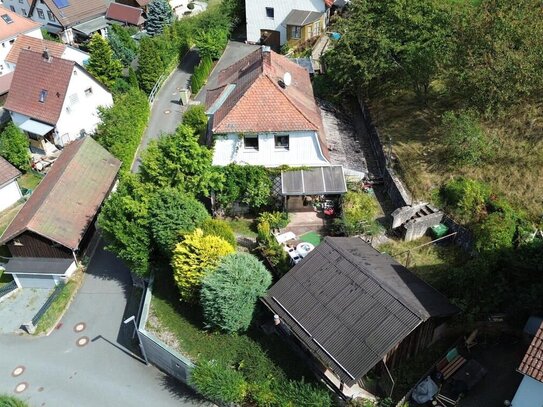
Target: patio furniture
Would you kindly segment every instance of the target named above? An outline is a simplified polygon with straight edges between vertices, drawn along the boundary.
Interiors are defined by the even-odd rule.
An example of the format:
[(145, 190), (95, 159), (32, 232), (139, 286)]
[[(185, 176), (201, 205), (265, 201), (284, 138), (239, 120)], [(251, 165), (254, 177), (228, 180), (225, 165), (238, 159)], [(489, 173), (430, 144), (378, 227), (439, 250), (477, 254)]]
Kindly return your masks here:
[(417, 385), (412, 392), (411, 397), (415, 402), (419, 404), (423, 404), (433, 399), (434, 395), (438, 393), (439, 389), (438, 385), (428, 376), (423, 380), (419, 383)]
[(286, 232), (286, 233), (275, 235), (275, 237), (278, 242), (278, 243), (282, 244), (290, 240), (292, 240), (296, 239), (296, 235), (292, 232)]
[(443, 375), (443, 380), (445, 381), (450, 378), (453, 374), (465, 364), (467, 360), (459, 354), (458, 349), (455, 347), (450, 350), (444, 358), (439, 361), (436, 365), (436, 369)]
[(297, 252), (299, 253), (302, 258), (306, 256), (307, 254), (313, 250), (314, 250), (315, 246), (313, 244), (306, 242), (301, 242), (303, 243), (299, 243), (296, 247)]
[(288, 248), (291, 249), (286, 251), (294, 264), (298, 264), (303, 258), (300, 254), (296, 249)]

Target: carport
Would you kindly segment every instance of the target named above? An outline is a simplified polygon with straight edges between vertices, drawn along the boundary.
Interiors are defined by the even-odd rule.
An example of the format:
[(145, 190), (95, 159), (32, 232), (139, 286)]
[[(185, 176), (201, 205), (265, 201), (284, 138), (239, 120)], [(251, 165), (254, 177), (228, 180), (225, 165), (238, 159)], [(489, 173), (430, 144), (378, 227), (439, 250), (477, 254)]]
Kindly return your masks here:
[(9, 260), (4, 266), (6, 274), (11, 274), (19, 288), (34, 288), (51, 289), (70, 276), (77, 267), (73, 259), (59, 258), (37, 258), (17, 257)]

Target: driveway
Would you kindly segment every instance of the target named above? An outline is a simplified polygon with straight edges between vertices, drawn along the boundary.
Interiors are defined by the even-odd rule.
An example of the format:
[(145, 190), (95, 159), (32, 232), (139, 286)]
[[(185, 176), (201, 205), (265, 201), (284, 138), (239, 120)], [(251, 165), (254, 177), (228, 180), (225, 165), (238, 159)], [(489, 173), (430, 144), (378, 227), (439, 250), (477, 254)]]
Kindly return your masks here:
[(52, 291), (47, 289), (38, 289), (27, 288), (19, 289), (10, 295), (11, 296), (0, 303), (0, 334), (13, 333), (18, 330), (23, 324), (28, 323), (47, 300)]
[[(204, 405), (185, 387), (152, 366), (146, 366), (130, 350), (131, 330), (122, 323), (124, 317), (131, 316), (138, 304), (128, 304), (133, 289), (128, 271), (122, 263), (100, 246), (90, 264), (82, 286), (69, 309), (61, 321), (62, 326), (47, 337), (20, 336), (12, 334), (0, 335), (0, 393), (12, 394), (19, 383), (26, 383), (28, 388), (18, 395), (34, 406), (77, 407), (112, 406), (159, 406), (163, 407)], [(20, 376), (14, 377), (11, 372), (18, 366), (24, 366), (25, 370)], [(84, 329), (79, 333), (73, 328), (80, 323), (84, 323)], [(87, 339), (79, 345), (75, 342), (82, 338)]]
[(138, 153), (138, 157), (135, 161), (132, 169), (133, 173), (138, 171), (140, 163), (140, 154), (144, 150), (151, 140), (156, 139), (163, 133), (173, 133), (182, 121), (182, 117), (187, 108), (179, 103), (180, 95), (180, 90), (188, 88), (190, 84), (190, 79), (195, 67), (199, 62), (198, 52), (193, 49), (186, 54), (178, 68), (175, 70), (165, 82), (156, 96), (151, 109), (151, 113), (147, 128), (142, 139)]

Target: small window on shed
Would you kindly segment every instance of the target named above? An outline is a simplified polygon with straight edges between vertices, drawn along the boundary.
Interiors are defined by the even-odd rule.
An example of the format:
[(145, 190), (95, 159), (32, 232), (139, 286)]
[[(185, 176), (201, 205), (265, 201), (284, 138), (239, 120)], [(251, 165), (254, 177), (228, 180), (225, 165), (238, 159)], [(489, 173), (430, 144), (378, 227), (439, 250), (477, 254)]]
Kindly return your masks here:
[(266, 7), (266, 15), (268, 18), (272, 18), (273, 20), (274, 16), (274, 8), (270, 7)]

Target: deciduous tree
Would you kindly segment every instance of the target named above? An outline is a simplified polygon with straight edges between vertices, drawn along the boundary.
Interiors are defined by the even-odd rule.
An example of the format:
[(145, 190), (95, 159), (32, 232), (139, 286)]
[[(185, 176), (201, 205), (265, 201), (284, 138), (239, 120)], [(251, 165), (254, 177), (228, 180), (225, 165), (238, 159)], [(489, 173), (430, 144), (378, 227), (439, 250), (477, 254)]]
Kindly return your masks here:
[(26, 171), (30, 169), (30, 162), (29, 143), (28, 136), (23, 133), (13, 122), (10, 122), (3, 130), (0, 134), (0, 155), (13, 165), (22, 171)]

